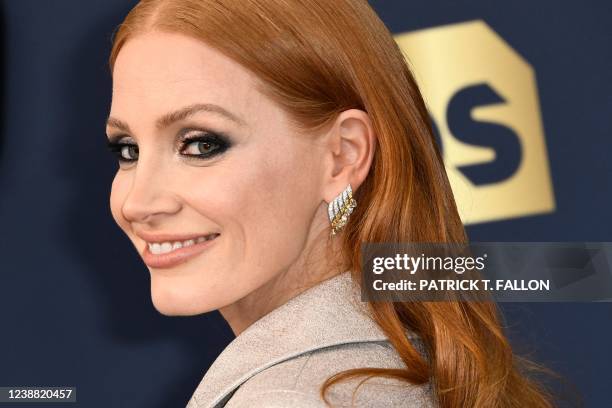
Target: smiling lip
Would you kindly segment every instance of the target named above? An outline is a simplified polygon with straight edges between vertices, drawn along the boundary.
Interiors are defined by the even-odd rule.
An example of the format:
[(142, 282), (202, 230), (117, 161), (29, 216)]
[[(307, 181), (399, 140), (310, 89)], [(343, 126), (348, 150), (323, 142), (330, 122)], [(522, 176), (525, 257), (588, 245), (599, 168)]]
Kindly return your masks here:
[[(146, 265), (152, 268), (158, 268), (160, 269), (173, 267), (185, 262), (201, 253), (215, 243), (221, 234), (217, 234), (214, 238), (196, 243), (192, 245), (173, 250), (171, 252), (159, 254), (155, 254), (150, 251), (148, 242), (141, 254), (141, 255)], [(147, 241), (151, 243), (155, 241)], [(189, 238), (183, 238), (186, 240)]]

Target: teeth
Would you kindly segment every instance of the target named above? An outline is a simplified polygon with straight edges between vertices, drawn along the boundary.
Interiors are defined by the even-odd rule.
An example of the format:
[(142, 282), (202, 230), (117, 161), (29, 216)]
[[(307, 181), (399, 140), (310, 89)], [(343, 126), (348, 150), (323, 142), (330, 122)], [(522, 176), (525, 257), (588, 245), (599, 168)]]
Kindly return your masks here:
[(153, 243), (147, 243), (150, 252), (157, 255), (162, 254), (168, 253), (181, 248), (186, 247), (209, 240), (213, 239), (219, 234), (211, 234), (206, 236), (202, 236), (195, 239), (191, 239), (184, 241), (169, 242)]

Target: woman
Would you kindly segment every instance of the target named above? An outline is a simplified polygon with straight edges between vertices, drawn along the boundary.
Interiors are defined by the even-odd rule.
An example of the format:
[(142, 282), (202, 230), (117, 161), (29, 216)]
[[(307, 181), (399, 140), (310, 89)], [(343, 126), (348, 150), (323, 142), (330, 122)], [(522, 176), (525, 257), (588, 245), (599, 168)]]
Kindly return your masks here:
[[(466, 242), (466, 238), (419, 90), (393, 37), (364, 0), (144, 0), (130, 12), (116, 34), (110, 60), (113, 77), (113, 98), (107, 129), (110, 147), (118, 155), (120, 166), (112, 186), (111, 205), (113, 216), (142, 256), (150, 272), (153, 305), (165, 315), (193, 315), (219, 309), (237, 337), (215, 361), (190, 399), (188, 407), (302, 407), (355, 404), (359, 406), (548, 407), (549, 399), (536, 384), (524, 376), (504, 334), (495, 305), (490, 302), (361, 303), (359, 299), (360, 242)], [(340, 208), (332, 205), (341, 196)]]

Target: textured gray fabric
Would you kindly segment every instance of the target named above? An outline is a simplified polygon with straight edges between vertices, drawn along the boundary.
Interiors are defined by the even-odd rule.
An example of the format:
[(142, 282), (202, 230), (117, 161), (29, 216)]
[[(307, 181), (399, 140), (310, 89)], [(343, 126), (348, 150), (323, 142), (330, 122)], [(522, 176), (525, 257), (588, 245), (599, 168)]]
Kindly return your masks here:
[[(364, 367), (405, 368), (403, 361), (391, 346), (383, 332), (368, 316), (364, 303), (360, 301), (360, 290), (351, 280), (350, 272), (346, 271), (303, 292), (255, 322), (233, 340), (218, 357), (208, 370), (188, 403), (186, 408), (326, 407), (318, 392), (324, 380), (336, 373), (347, 369)], [(333, 407), (435, 407), (429, 385), (414, 386), (398, 380), (378, 377), (367, 380), (352, 397), (361, 377), (332, 386), (326, 395)], [(419, 341), (416, 335), (409, 333), (411, 340), (418, 346)]]

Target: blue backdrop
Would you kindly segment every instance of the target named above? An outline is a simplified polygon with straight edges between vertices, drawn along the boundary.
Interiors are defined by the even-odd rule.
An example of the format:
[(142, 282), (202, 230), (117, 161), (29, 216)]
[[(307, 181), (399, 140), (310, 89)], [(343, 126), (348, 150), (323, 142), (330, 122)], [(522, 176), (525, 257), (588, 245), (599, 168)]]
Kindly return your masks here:
[[(78, 407), (183, 407), (209, 365), (234, 336), (218, 313), (186, 318), (161, 317), (151, 305), (148, 273), (130, 243), (114, 223), (108, 207), (109, 190), (116, 165), (114, 157), (106, 153), (104, 123), (109, 109), (111, 84), (107, 64), (112, 31), (135, 2), (122, 0), (91, 1), (63, 0), (52, 1), (1, 1), (2, 95), (0, 157), (0, 386), (69, 385), (77, 387)], [(556, 208), (553, 212), (467, 226), (473, 241), (612, 241), (611, 225), (612, 179), (610, 118), (612, 114), (612, 7), (609, 1), (563, 2), (549, 0), (504, 2), (431, 0), (426, 2), (370, 1), (392, 32), (400, 33), (471, 20), (483, 20), (535, 68)], [(568, 303), (562, 304), (502, 304), (515, 348), (563, 374), (582, 394), (587, 407), (612, 406), (610, 366), (612, 362), (612, 303), (589, 304)]]

